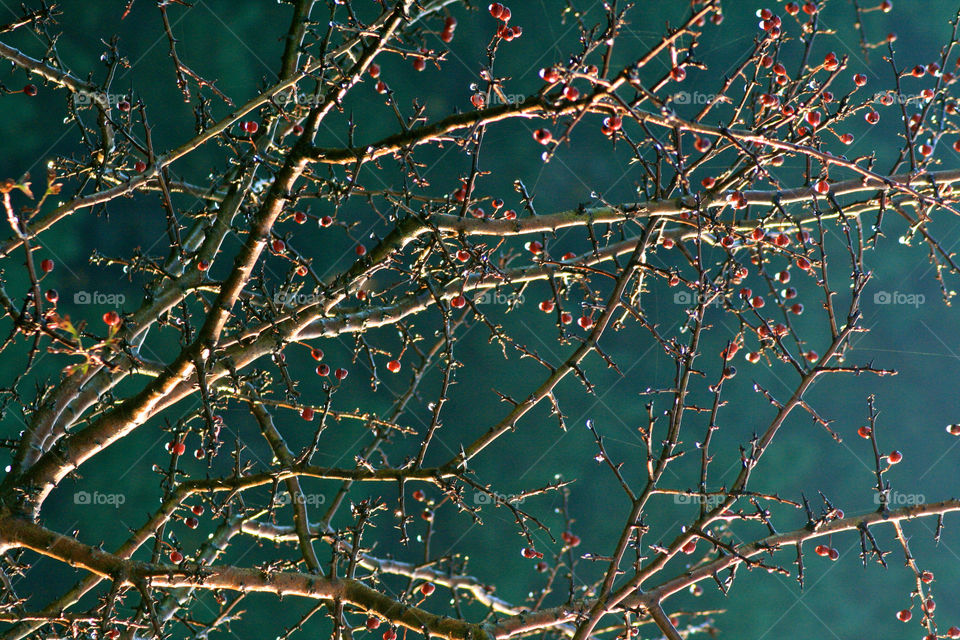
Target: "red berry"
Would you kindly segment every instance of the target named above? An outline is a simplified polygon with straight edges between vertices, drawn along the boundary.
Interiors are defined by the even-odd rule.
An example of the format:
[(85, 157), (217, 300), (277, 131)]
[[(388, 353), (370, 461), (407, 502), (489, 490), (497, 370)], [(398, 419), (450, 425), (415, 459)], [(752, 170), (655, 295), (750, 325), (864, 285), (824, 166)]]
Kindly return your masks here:
[(466, 301), (465, 297), (461, 295), (457, 295), (451, 299), (450, 303), (453, 308), (462, 308), (466, 305)]
[(555, 307), (555, 304), (553, 300), (544, 300), (539, 303), (539, 309), (545, 313), (549, 313), (553, 311)]
[(362, 256), (361, 257), (365, 255), (367, 251), (366, 247), (364, 245), (360, 244), (355, 247), (355, 252), (358, 256)]
[(801, 315), (804, 310), (803, 304), (799, 303), (794, 303), (790, 308), (790, 312), (796, 315)]
[(825, 194), (829, 193), (830, 189), (830, 184), (825, 180), (819, 180), (815, 185), (815, 189), (819, 194)]
[(564, 312), (562, 313), (561, 314), (561, 322), (566, 325), (566, 324), (570, 324), (573, 320), (572, 314), (568, 312)]
[(47, 301), (54, 304), (58, 301), (59, 297), (57, 290), (53, 289), (49, 289), (45, 292), (44, 296)]
[(879, 114), (875, 111), (868, 111), (865, 115), (865, 119), (869, 124), (874, 125), (878, 123), (880, 119)]
[(307, 215), (301, 211), (297, 211), (294, 215), (294, 221), (298, 224), (304, 224), (307, 220)]
[(189, 528), (194, 529), (198, 527), (199, 523), (198, 519), (194, 517), (187, 517), (184, 521), (185, 525)]
[(521, 553), (524, 558), (531, 559), (541, 557), (543, 555), (533, 549), (529, 548), (522, 548)]
[(947, 630), (947, 634), (949, 638), (960, 638), (960, 627), (952, 626)]
[(488, 10), (491, 16), (496, 19), (501, 19), (502, 14), (505, 7), (499, 2), (496, 2), (489, 5)]
[(929, 613), (933, 612), (936, 607), (936, 602), (932, 599), (928, 598), (924, 604), (924, 609)]
[(435, 584), (428, 582), (421, 585), (420, 589), (421, 593), (425, 596), (430, 596), (435, 590)]
[(578, 99), (579, 95), (579, 91), (573, 86), (568, 85), (564, 87), (562, 93), (563, 97), (570, 101), (574, 101)]
[(693, 554), (696, 550), (698, 540), (695, 538), (686, 543), (682, 546), (681, 551), (685, 554)]
[(829, 556), (831, 560), (836, 561), (839, 557), (840, 555), (838, 550), (834, 548), (831, 548), (829, 552)]
[(561, 77), (560, 73), (556, 69), (552, 68), (542, 68), (539, 73), (540, 77), (546, 82), (550, 84), (553, 84), (560, 81)]
[(889, 464), (897, 464), (902, 460), (903, 456), (901, 452), (895, 450), (890, 453), (887, 457)]
[(817, 11), (817, 6), (812, 2), (806, 2), (803, 6), (803, 11), (809, 15), (814, 15)]
[(867, 77), (863, 74), (856, 74), (853, 76), (853, 80), (856, 86), (861, 87), (865, 86), (867, 82)]
[(893, 6), (891, 0), (884, 0), (881, 3), (880, 7), (883, 12), (889, 12), (892, 10)]
[(259, 128), (259, 124), (255, 121), (247, 121), (242, 123), (241, 127), (246, 133), (253, 134), (257, 132)]
[(380, 619), (374, 616), (369, 616), (366, 621), (366, 629), (371, 630), (377, 629), (380, 625)]
[(867, 426), (861, 426), (857, 432), (859, 436), (865, 439), (870, 439), (872, 433), (872, 429)]
[(586, 316), (581, 316), (577, 322), (580, 327), (585, 330), (590, 329), (593, 325), (593, 318)]
[(686, 75), (686, 71), (681, 67), (674, 67), (670, 73), (672, 79), (677, 82), (681, 82), (685, 79)]
[(285, 248), (285, 241), (278, 239), (274, 239), (271, 244), (272, 248), (275, 253), (282, 253)]
[(388, 91), (388, 87), (386, 83), (382, 80), (378, 80), (377, 84), (375, 85), (375, 89), (378, 93), (382, 94), (386, 94)]
[(897, 617), (900, 621), (904, 622), (908, 622), (912, 617), (912, 613), (909, 609), (905, 609), (897, 612)]
[(337, 379), (342, 381), (344, 379), (348, 376), (348, 370), (344, 368), (339, 368), (335, 370), (334, 375)]
[(315, 370), (316, 374), (322, 377), (328, 376), (330, 372), (330, 367), (326, 364), (321, 364)]
[(549, 144), (552, 140), (552, 134), (549, 130), (545, 129), (538, 129), (533, 132), (533, 136), (536, 141), (543, 145)]
[(930, 584), (934, 579), (934, 574), (929, 571), (923, 571), (921, 574), (921, 580), (925, 583)]
[(785, 9), (787, 13), (793, 16), (797, 15), (800, 11), (800, 7), (798, 3), (794, 2), (790, 2), (785, 5)]
[(424, 70), (426, 66), (426, 61), (423, 57), (418, 57), (413, 60), (412, 66), (416, 71), (420, 72)]
[(401, 364), (399, 360), (392, 360), (387, 363), (386, 367), (390, 372), (395, 373), (399, 372), (401, 368)]
[(919, 148), (920, 154), (926, 157), (930, 156), (933, 152), (933, 147), (928, 144), (922, 144)]
[(379, 78), (381, 70), (379, 65), (375, 63), (371, 63), (368, 68), (368, 73), (371, 78)]
[(762, 308), (765, 304), (765, 299), (761, 296), (758, 295), (751, 298), (750, 303), (753, 308)]
[(184, 558), (180, 552), (176, 550), (172, 550), (169, 554), (169, 558), (172, 563), (178, 564), (182, 562)]
[(396, 640), (397, 636), (396, 632), (392, 629), (387, 629), (382, 636), (383, 640)]
[(538, 241), (532, 241), (527, 244), (527, 250), (536, 255), (542, 253), (543, 249), (543, 244)]
[(51, 272), (54, 268), (54, 261), (48, 258), (41, 261), (40, 265), (42, 272), (47, 273)]
[(564, 532), (560, 535), (565, 544), (569, 547), (574, 547), (578, 546), (581, 542), (580, 537), (570, 532)]
[(320, 226), (324, 227), (328, 227), (332, 225), (333, 221), (332, 217), (328, 215), (324, 215), (320, 220)]
[(314, 417), (314, 410), (310, 407), (305, 407), (301, 410), (300, 414), (302, 418), (307, 421), (312, 421)]
[(134, 165), (134, 171), (140, 173), (146, 170), (147, 166), (146, 163), (141, 160), (137, 160)]
[(26, 95), (31, 97), (36, 96), (38, 92), (38, 88), (33, 84), (28, 84), (24, 86), (23, 91)]
[(854, 140), (854, 136), (849, 133), (845, 133), (847, 134), (843, 134), (840, 138), (840, 141), (847, 145), (852, 144)]
[(194, 505), (191, 509), (192, 513), (197, 516), (201, 516), (204, 512), (204, 508), (203, 506), (198, 504), (199, 505)]
[(811, 363), (815, 362), (819, 360), (819, 356), (817, 352), (812, 350), (803, 354), (805, 359)]
[(828, 556), (830, 549), (825, 545), (820, 544), (815, 547), (815, 553), (820, 556)]
[(103, 322), (109, 326), (113, 327), (119, 325), (121, 321), (119, 314), (115, 311), (111, 310), (103, 314), (102, 318)]
[(810, 269), (811, 265), (810, 261), (806, 258), (801, 256), (796, 259), (796, 264), (798, 268), (805, 271)]
[(470, 252), (464, 249), (457, 250), (456, 256), (459, 261), (464, 262), (468, 261), (471, 257)]
[(817, 111), (808, 111), (805, 115), (805, 119), (810, 125), (814, 127), (819, 126), (822, 118), (821, 113)]

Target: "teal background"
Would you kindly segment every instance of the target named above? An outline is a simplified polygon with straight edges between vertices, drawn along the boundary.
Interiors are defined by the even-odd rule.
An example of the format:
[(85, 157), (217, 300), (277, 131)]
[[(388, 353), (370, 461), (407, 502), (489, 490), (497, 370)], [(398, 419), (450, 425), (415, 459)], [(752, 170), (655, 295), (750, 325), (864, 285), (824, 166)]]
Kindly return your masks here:
[[(957, 314), (942, 303), (924, 247), (900, 245), (903, 222), (888, 215), (884, 235), (866, 261), (874, 275), (863, 305), (865, 333), (854, 338), (847, 362), (898, 370), (898, 376), (823, 377), (807, 399), (844, 439), (839, 445), (801, 412), (791, 417), (753, 476), (753, 488), (796, 499), (821, 492), (849, 514), (873, 510), (871, 451), (854, 432), (865, 420), (867, 395), (877, 394), (881, 450), (900, 449), (905, 460), (887, 475), (896, 491), (933, 501), (956, 496), (957, 442), (943, 427), (960, 419), (955, 397), (958, 368)], [(635, 327), (605, 337), (601, 345), (626, 375), (619, 376), (594, 355), (587, 362), (595, 397), (571, 376), (557, 391), (570, 429), (562, 433), (544, 406), (536, 408), (473, 465), (480, 480), (505, 495), (563, 479), (571, 480), (570, 511), (583, 553), (608, 554), (621, 530), (628, 505), (612, 474), (593, 460), (596, 449), (583, 421), (593, 419), (628, 480), (642, 482), (644, 453), (636, 428), (645, 422), (646, 389), (670, 386), (674, 367), (647, 333)], [(907, 606), (914, 583), (888, 526), (874, 529), (890, 568), (859, 564), (857, 536), (849, 533), (830, 541), (843, 555), (837, 564), (808, 554), (804, 592), (792, 578), (742, 570), (728, 598), (707, 582), (699, 599), (684, 593), (669, 601), (667, 612), (724, 609), (712, 617), (723, 637), (758, 639), (772, 637), (900, 638), (923, 631), (895, 621), (894, 612)], [(612, 202), (635, 200), (640, 172), (624, 144), (611, 151), (592, 116), (548, 165), (539, 160), (542, 149), (529, 138), (536, 121), (516, 120), (489, 127), (483, 146), (481, 193), (520, 207), (511, 183), (519, 178), (534, 192), (539, 213), (595, 203), (593, 192)], [(121, 22), (124, 2), (67, 2), (62, 3), (60, 56), (76, 75), (102, 79), (101, 40), (115, 34), (131, 68), (118, 74), (112, 92), (133, 91), (146, 103), (157, 149), (172, 149), (194, 134), (193, 108), (177, 92), (158, 13), (144, 0)], [(56, 257), (58, 267), (43, 284), (61, 291), (61, 312), (88, 321), (95, 332), (105, 307), (73, 305), (76, 291), (123, 293), (127, 312), (136, 308), (144, 281), (87, 261), (94, 248), (109, 256), (127, 256), (135, 246), (152, 256), (166, 256), (163, 213), (157, 194), (147, 193), (78, 214), (43, 235), (43, 254)], [(113, 549), (159, 504), (160, 484), (150, 465), (168, 463), (164, 419), (155, 419), (64, 483), (46, 503), (42, 522), (58, 531), (80, 530), (80, 540)], [(192, 8), (170, 6), (181, 60), (240, 104), (274, 79), (291, 8), (278, 3), (197, 0)], [(441, 464), (507, 413), (492, 388), (522, 399), (546, 376), (542, 368), (510, 351), (506, 361), (482, 324), (464, 332), (454, 351), (462, 366), (427, 464)], [(507, 510), (482, 507), (483, 527), (447, 504), (438, 510), (430, 555), (465, 554), (470, 574), (497, 586), (497, 594), (518, 604), (546, 581), (518, 552), (524, 544)], [(414, 72), (409, 62), (383, 56), (379, 62), (404, 114), (417, 97), (429, 121), (469, 107), (469, 98), (495, 22), (484, 12), (453, 8), (460, 24), (443, 68)], [(38, 82), (39, 96), (5, 95), (0, 102), (0, 178), (29, 172), (42, 185), (45, 162), (55, 154), (80, 154), (76, 125), (63, 123), (66, 93)], [(752, 387), (756, 382), (784, 401), (798, 376), (782, 364), (752, 366), (737, 357), (738, 376), (727, 385), (714, 452), (712, 488), (733, 481), (742, 445), (767, 425), (775, 412)], [(563, 2), (544, 0), (511, 4), (522, 38), (503, 47), (494, 67), (509, 95), (530, 95), (542, 86), (536, 71), (578, 50), (575, 21), (558, 19)], [(897, 31), (897, 63), (906, 68), (934, 60), (949, 37), (955, 2), (898, 0), (892, 14), (868, 13), (863, 25), (869, 41)], [(757, 33), (755, 11), (769, 4), (727, 1), (723, 26), (706, 28), (697, 53), (710, 70), (691, 70), (683, 86), (689, 91), (715, 92), (723, 74), (745, 55)], [(960, 623), (960, 608), (951, 596), (960, 577), (956, 515), (947, 517), (940, 545), (932, 543), (933, 519), (906, 525), (920, 567), (934, 570), (940, 629)], [(813, 60), (832, 50), (851, 59), (834, 93), (852, 88), (849, 76), (857, 70), (869, 75), (865, 96), (893, 85), (881, 48), (862, 60), (848, 2), (833, 2), (822, 19), (834, 31), (815, 46)], [(313, 255), (320, 272), (345, 268), (375, 215), (361, 198), (341, 209), (339, 219), (361, 221), (354, 232), (280, 225)], [(332, 116), (316, 142), (327, 147), (342, 143), (347, 117), (356, 118), (358, 142), (373, 141), (396, 130), (396, 118), (368, 81), (351, 92), (343, 113)], [(558, 343), (552, 323), (534, 306), (549, 290), (541, 283), (522, 291), (528, 304), (508, 314), (502, 306), (483, 310), (540, 355), (557, 364), (575, 347)], [(687, 2), (640, 0), (615, 50), (613, 68), (637, 57), (688, 14)], [(243, 622), (212, 635), (273, 638), (312, 606), (304, 601), (255, 595), (247, 598)], [(892, 106), (873, 129), (857, 117), (840, 128), (857, 136), (851, 148), (827, 140), (827, 147), (852, 157), (875, 152), (882, 169), (900, 148), (902, 127)], [(392, 377), (381, 368), (382, 386), (372, 392), (360, 357), (335, 401), (335, 408), (385, 412), (411, 369)], [(471, 164), (468, 155), (451, 146), (416, 151), (433, 196), (452, 192)], [(702, 405), (719, 370), (719, 350), (737, 330), (732, 318), (713, 308), (699, 363), (708, 376), (696, 382), (692, 400)], [(38, 609), (70, 586), (79, 574), (42, 558), (16, 587)], [(651, 502), (645, 543), (670, 542), (697, 510), (662, 497)], [(666, 480), (671, 488), (694, 489), (706, 419), (690, 414), (682, 441), (689, 455), (673, 464)], [(344, 421), (328, 429), (315, 463), (348, 466), (365, 432)], [(223, 173), (228, 149), (210, 143), (174, 165), (174, 174), (196, 183)], [(650, 322), (676, 337), (683, 310), (673, 302), (673, 291), (656, 284), (644, 301)], [(243, 405), (225, 412), (229, 431), (248, 447), (243, 460), (270, 461), (267, 448)], [(800, 283), (807, 312), (797, 323), (811, 347), (822, 351), (828, 337), (815, 287)], [(416, 562), (424, 558), (421, 538), (402, 548), (388, 515), (370, 535), (378, 553)], [(423, 431), (441, 376), (434, 368), (402, 423)], [(306, 349), (291, 349), (287, 358), (307, 400), (323, 401)], [(238, 539), (224, 561), (250, 566), (278, 557), (275, 547)], [(557, 493), (523, 503), (558, 538), (564, 527)], [(278, 412), (277, 423), (295, 451), (313, 436), (294, 412)], [(75, 506), (72, 495), (79, 489), (124, 493), (124, 506)], [(319, 343), (332, 367), (349, 365), (354, 344), (351, 335)], [(957, 221), (948, 212), (936, 210), (931, 228), (949, 251), (959, 240)], [(832, 281), (842, 310), (848, 285), (843, 248), (833, 241)], [(8, 295), (23, 297), (22, 255), (13, 254), (4, 264)], [(922, 294), (926, 301), (916, 307), (874, 304), (875, 291)], [(198, 531), (170, 526), (186, 550), (197, 547), (215, 524), (206, 514)], [(0, 40), (38, 57), (44, 46), (33, 34), (21, 32), (1, 35)], [(385, 159), (382, 170), (364, 169), (369, 188), (398, 184), (398, 171)], [(802, 185), (803, 160), (789, 159), (776, 173), (788, 187)], [(569, 230), (550, 245), (560, 251), (588, 249), (586, 235)], [(3, 437), (15, 437), (25, 416), (12, 402), (2, 417)], [(774, 507), (779, 532), (803, 526), (802, 512)], [(603, 567), (579, 560), (573, 584), (592, 584)], [(372, 331), (367, 339), (389, 352), (399, 348), (395, 330)], [(36, 370), (54, 381), (67, 359), (47, 354)], [(168, 359), (177, 337), (169, 332), (150, 344), (158, 359)], [(950, 135), (937, 147), (941, 168), (957, 167)], [(354, 495), (380, 495), (394, 505), (396, 487), (368, 485)], [(417, 452), (417, 438), (395, 443), (391, 463)], [(29, 81), (23, 72), (6, 70), (0, 82), (14, 91)], [(431, 312), (415, 325), (430, 345), (438, 317)], [(223, 275), (240, 243), (232, 238), (212, 275)], [(763, 536), (762, 524), (740, 524), (733, 541)], [(589, 25), (601, 18), (597, 3), (575, 1)], [(332, 496), (336, 483), (304, 481), (305, 491)], [(538, 549), (549, 555), (560, 548), (541, 531), (534, 533)], [(199, 620), (212, 618), (212, 598), (204, 596), (194, 612)], [(661, 57), (643, 75), (651, 82), (669, 69)], [(445, 613), (449, 594), (440, 590), (426, 606)], [(11, 355), (2, 370), (4, 385), (20, 371)], [(173, 422), (197, 405), (185, 402), (164, 416)], [(197, 478), (208, 473), (200, 463), (188, 458), (183, 467)], [(654, 264), (678, 266), (677, 256), (660, 250)], [(224, 454), (211, 473), (229, 474), (232, 461)], [(195, 199), (176, 197), (183, 212), (199, 212)], [(906, 93), (927, 86), (928, 79), (903, 81)], [(312, 201), (311, 214), (331, 213), (328, 202)], [(308, 624), (309, 635), (329, 633), (319, 619)], [(375, 3), (360, 1), (356, 10), (369, 19)], [(424, 535), (426, 525), (418, 518), (409, 526), (412, 535)], [(404, 589), (406, 582), (388, 577), (384, 589)], [(423, 34), (425, 46), (442, 49), (435, 35)], [(214, 114), (221, 118), (229, 109), (214, 97)], [(20, 387), (27, 403), (35, 392), (31, 382)], [(792, 570), (792, 550), (777, 557)], [(671, 576), (685, 569), (678, 560), (665, 573)], [(185, 626), (174, 626), (174, 637), (189, 637)], [(295, 548), (283, 546), (281, 556), (295, 559)], [(565, 600), (564, 578), (559, 593), (548, 605)], [(286, 267), (269, 257), (277, 275)], [(267, 495), (253, 491), (250, 505)], [(642, 638), (659, 636), (645, 627)], [(289, 522), (289, 507), (277, 519)]]

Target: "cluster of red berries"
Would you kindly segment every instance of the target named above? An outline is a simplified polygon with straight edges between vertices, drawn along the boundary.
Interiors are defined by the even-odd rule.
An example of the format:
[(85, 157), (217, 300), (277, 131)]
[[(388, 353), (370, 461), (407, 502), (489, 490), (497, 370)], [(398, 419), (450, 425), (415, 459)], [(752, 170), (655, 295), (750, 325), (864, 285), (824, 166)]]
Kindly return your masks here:
[(581, 542), (580, 537), (568, 531), (564, 531), (561, 535), (561, 538), (567, 547), (574, 547), (578, 546)]
[(448, 43), (452, 41), (457, 24), (456, 18), (449, 16), (445, 19), (444, 28), (440, 34), (440, 38), (443, 42)]
[[(322, 363), (316, 367), (316, 375), (323, 377), (327, 377), (330, 373), (331, 370), (328, 364)], [(335, 377), (338, 381), (342, 381), (348, 376), (349, 372), (346, 368), (338, 368), (333, 372)], [(314, 347), (311, 351), (311, 355), (315, 360), (320, 361), (324, 358), (324, 352), (320, 349)], [(313, 414), (312, 409), (309, 414), (310, 417), (304, 419), (312, 420)]]
[(828, 557), (832, 560), (837, 560), (840, 555), (838, 550), (821, 544), (816, 546), (814, 550), (817, 555), (824, 557)]
[(497, 31), (497, 36), (508, 42), (519, 37), (522, 33), (522, 28), (516, 25), (512, 27), (507, 25), (512, 16), (511, 10), (500, 2), (495, 2), (489, 5), (488, 10), (492, 17), (502, 22)]

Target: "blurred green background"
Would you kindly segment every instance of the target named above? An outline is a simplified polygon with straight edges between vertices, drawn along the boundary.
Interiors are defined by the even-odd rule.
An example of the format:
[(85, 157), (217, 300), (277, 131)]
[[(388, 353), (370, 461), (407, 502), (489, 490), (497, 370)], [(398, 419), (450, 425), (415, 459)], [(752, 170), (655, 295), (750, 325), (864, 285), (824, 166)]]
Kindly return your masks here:
[[(887, 475), (899, 495), (932, 501), (956, 496), (958, 441), (943, 432), (946, 424), (960, 421), (956, 389), (958, 366), (957, 313), (943, 303), (925, 247), (901, 244), (902, 221), (888, 215), (878, 247), (866, 260), (874, 276), (863, 305), (865, 333), (855, 337), (846, 362), (898, 370), (898, 376), (824, 377), (806, 398), (844, 439), (840, 445), (800, 412), (791, 418), (753, 475), (753, 488), (796, 500), (804, 493), (819, 509), (818, 490), (849, 514), (873, 510), (872, 450), (854, 433), (865, 421), (867, 395), (878, 396), (881, 451), (900, 449), (905, 460)], [(615, 546), (628, 505), (613, 476), (593, 459), (597, 451), (583, 421), (592, 419), (629, 480), (642, 482), (644, 453), (637, 427), (646, 423), (646, 390), (669, 387), (675, 374), (672, 363), (648, 334), (635, 327), (605, 336), (601, 346), (619, 364), (623, 377), (592, 356), (587, 366), (595, 396), (570, 377), (557, 390), (570, 429), (565, 433), (541, 406), (476, 460), (477, 477), (505, 495), (563, 479), (572, 480), (569, 509), (583, 543), (576, 551), (606, 555)], [(849, 533), (830, 542), (843, 554), (837, 563), (808, 554), (803, 592), (794, 578), (743, 570), (727, 598), (708, 583), (703, 596), (677, 595), (666, 610), (724, 609), (712, 617), (724, 638), (778, 637), (897, 638), (924, 633), (895, 621), (894, 612), (908, 605), (914, 582), (888, 527), (874, 530), (890, 567), (860, 566), (858, 537)], [(512, 181), (524, 180), (541, 213), (610, 201), (635, 201), (641, 172), (624, 144), (612, 150), (599, 132), (599, 117), (590, 117), (548, 165), (529, 136), (537, 122), (512, 120), (487, 129), (478, 192), (521, 209)], [(177, 90), (158, 11), (143, 0), (121, 21), (125, 1), (63, 2), (57, 49), (74, 74), (102, 81), (104, 41), (116, 34), (129, 67), (118, 72), (112, 93), (132, 93), (146, 103), (157, 149), (170, 149), (194, 135), (194, 104), (184, 103)], [(144, 281), (88, 262), (94, 248), (107, 256), (167, 255), (159, 196), (150, 192), (78, 214), (42, 236), (42, 255), (55, 257), (59, 266), (43, 283), (61, 291), (60, 311), (95, 326), (107, 306), (73, 304), (77, 291), (124, 294), (126, 312), (137, 308)], [(161, 490), (152, 463), (166, 464), (164, 419), (155, 419), (64, 483), (46, 503), (42, 521), (58, 531), (80, 530), (80, 540), (114, 549), (157, 505)], [(169, 6), (181, 60), (240, 104), (274, 80), (291, 7), (281, 3), (198, 0), (191, 6)], [(541, 368), (509, 351), (506, 359), (483, 325), (464, 332), (454, 351), (462, 366), (428, 464), (442, 464), (508, 412), (492, 389), (523, 398), (546, 376)], [(467, 570), (516, 604), (539, 592), (546, 578), (518, 553), (524, 544), (508, 511), (484, 506), (481, 526), (447, 504), (438, 510), (430, 557), (456, 553), (471, 557)], [(451, 7), (460, 25), (442, 68), (415, 72), (409, 62), (385, 55), (377, 60), (405, 115), (416, 98), (429, 120), (467, 108), (495, 23), (485, 11)], [(76, 123), (64, 123), (66, 93), (41, 82), (35, 98), (16, 93), (0, 98), (0, 178), (30, 172), (38, 185), (51, 156), (83, 153)], [(577, 20), (562, 7), (573, 4), (589, 26), (601, 18), (599, 2), (540, 0), (510, 4), (524, 36), (503, 46), (494, 66), (508, 95), (527, 96), (541, 88), (537, 71), (579, 50)], [(737, 357), (738, 376), (728, 384), (714, 447), (712, 489), (732, 481), (738, 469), (739, 449), (766, 426), (776, 412), (753, 388), (756, 383), (784, 401), (796, 385), (797, 375), (783, 365), (750, 365)], [(866, 13), (863, 32), (871, 43), (896, 30), (897, 63), (903, 68), (934, 61), (949, 38), (956, 2), (897, 0), (893, 13)], [(777, 5), (738, 0), (724, 3), (724, 24), (705, 28), (697, 53), (709, 70), (690, 70), (682, 88), (710, 95), (747, 54), (756, 35), (756, 9), (777, 8), (793, 37), (799, 30)], [(850, 90), (852, 72), (868, 74), (867, 96), (893, 86), (890, 66), (878, 48), (865, 60), (859, 47), (851, 2), (833, 1), (821, 18), (828, 32), (813, 49), (812, 61), (832, 50), (850, 60), (834, 92)], [(960, 606), (950, 596), (960, 578), (958, 518), (949, 516), (939, 546), (932, 542), (935, 520), (907, 524), (917, 563), (936, 572), (937, 620), (942, 629), (960, 622)], [(382, 386), (371, 392), (364, 357), (352, 363), (352, 336), (319, 342), (332, 366), (351, 366), (351, 376), (335, 397), (335, 408), (385, 412), (410, 373), (392, 377), (381, 368)], [(526, 303), (514, 311), (488, 304), (483, 310), (544, 358), (558, 364), (575, 346), (558, 342), (553, 322), (535, 308), (549, 289), (542, 283), (522, 291)], [(368, 81), (351, 92), (342, 113), (332, 115), (316, 142), (331, 146), (343, 143), (347, 118), (353, 117), (361, 144), (396, 131), (396, 116)], [(638, 57), (689, 13), (686, 1), (639, 0), (615, 49), (614, 67)], [(243, 622), (212, 635), (243, 638), (274, 638), (312, 606), (303, 600), (250, 596)], [(841, 126), (857, 137), (850, 148), (828, 139), (826, 147), (852, 157), (876, 152), (879, 167), (889, 166), (903, 139), (896, 107), (889, 107), (875, 128), (856, 118)], [(298, 229), (289, 221), (282, 228), (310, 250), (319, 272), (334, 272), (351, 263), (354, 243), (373, 240), (338, 227)], [(450, 194), (470, 168), (470, 156), (449, 145), (416, 152), (431, 195)], [(709, 403), (708, 383), (717, 377), (720, 349), (738, 330), (733, 318), (713, 307), (699, 365), (708, 373), (695, 383), (692, 402)], [(67, 589), (79, 574), (42, 559), (16, 586), (36, 610)], [(315, 463), (348, 466), (366, 439), (364, 429), (343, 421), (327, 430)], [(668, 487), (695, 489), (705, 418), (689, 415), (683, 440), (684, 457), (667, 474)], [(659, 497), (647, 512), (648, 543), (671, 541), (697, 509)], [(174, 175), (199, 184), (226, 171), (228, 150), (210, 143), (173, 166)], [(685, 306), (674, 303), (674, 291), (656, 284), (643, 300), (649, 320), (667, 336), (679, 336)], [(418, 519), (409, 526), (415, 540), (403, 548), (388, 515), (372, 536), (378, 553), (421, 562), (425, 523)], [(816, 287), (800, 282), (806, 314), (796, 322), (811, 348), (822, 350), (829, 336)], [(244, 406), (225, 413), (229, 433), (247, 446), (244, 461), (271, 458)], [(434, 368), (402, 423), (424, 431), (441, 376)], [(564, 526), (555, 492), (522, 504), (558, 537)], [(287, 353), (306, 400), (322, 401), (307, 350)], [(274, 547), (239, 539), (224, 560), (250, 566), (277, 556)], [(292, 412), (279, 412), (277, 422), (294, 449), (309, 443), (313, 432)], [(3, 263), (7, 293), (21, 298), (26, 288), (21, 255), (13, 254)], [(832, 281), (844, 310), (848, 271), (834, 226)], [(956, 219), (938, 210), (930, 227), (950, 252), (960, 238)], [(366, 167), (362, 182), (370, 189), (399, 185), (400, 173), (385, 159), (382, 170)], [(366, 230), (376, 216), (362, 199), (354, 199), (336, 214)], [(73, 504), (77, 490), (124, 493), (123, 506)], [(199, 530), (170, 526), (188, 551), (202, 542), (216, 523), (205, 516)], [(0, 40), (38, 57), (46, 47), (35, 35), (18, 31)], [(804, 161), (790, 158), (775, 173), (786, 186), (801, 186)], [(589, 248), (584, 233), (570, 231), (551, 242), (557, 252)], [(3, 437), (15, 437), (25, 418), (13, 402), (3, 416)], [(595, 581), (603, 567), (579, 560), (572, 579), (577, 586)], [(778, 531), (803, 526), (803, 514), (774, 507)], [(47, 354), (36, 371), (55, 380), (69, 360)], [(877, 292), (923, 296), (923, 304), (876, 304)], [(370, 333), (371, 342), (394, 353), (400, 345), (394, 329)], [(0, 81), (14, 91), (33, 79), (9, 67)], [(735, 541), (765, 535), (760, 524), (739, 524), (733, 530)], [(955, 168), (957, 157), (947, 140), (938, 146), (941, 168)], [(415, 325), (431, 345), (438, 318), (430, 313)], [(416, 438), (394, 445), (392, 463), (416, 452)], [(337, 484), (305, 481), (308, 493), (332, 496)], [(199, 621), (214, 617), (212, 599), (205, 595), (194, 613)], [(240, 243), (234, 237), (212, 275), (222, 274)], [(395, 486), (364, 486), (363, 491), (395, 501)], [(444, 50), (434, 31), (408, 43)], [(644, 74), (652, 81), (670, 68), (663, 55)], [(537, 548), (549, 556), (560, 546), (536, 531)], [(155, 353), (169, 355), (175, 335), (156, 337)], [(447, 613), (448, 594), (440, 590), (426, 606)], [(19, 361), (9, 356), (3, 374), (4, 384), (19, 373)], [(196, 478), (208, 473), (202, 464), (187, 458), (182, 465)], [(177, 196), (182, 212), (201, 211), (195, 199)], [(676, 267), (676, 256), (660, 250), (653, 263)], [(929, 85), (930, 78), (904, 81), (906, 94)], [(354, 2), (360, 16), (372, 17), (376, 2)], [(232, 462), (223, 454), (211, 474), (229, 473)], [(311, 214), (332, 214), (331, 204), (314, 200)], [(191, 402), (169, 412), (171, 422), (197, 406)], [(212, 97), (214, 117), (226, 116), (230, 108)], [(303, 635), (329, 633), (319, 619)], [(328, 3), (317, 3), (316, 19), (326, 21)], [(386, 577), (384, 589), (403, 589), (404, 582)], [(797, 68), (796, 42), (783, 55)], [(27, 403), (34, 393), (32, 382), (20, 388)], [(174, 637), (190, 637), (186, 626), (177, 626)], [(792, 569), (792, 551), (778, 557)], [(81, 112), (89, 127), (94, 121), (90, 110)], [(276, 516), (289, 523), (289, 507)], [(666, 574), (684, 571), (679, 561)], [(659, 636), (645, 627), (642, 638)]]

